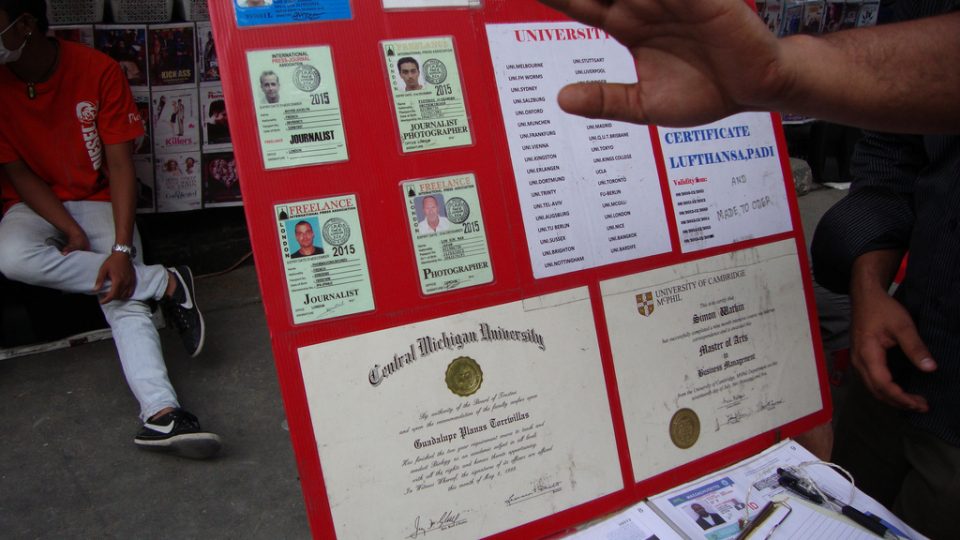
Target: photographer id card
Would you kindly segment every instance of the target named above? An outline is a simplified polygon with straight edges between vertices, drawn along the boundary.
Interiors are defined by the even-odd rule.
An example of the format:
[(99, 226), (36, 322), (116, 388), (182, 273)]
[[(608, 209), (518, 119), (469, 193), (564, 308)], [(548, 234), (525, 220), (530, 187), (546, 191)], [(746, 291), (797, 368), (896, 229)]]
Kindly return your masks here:
[(472, 139), (452, 37), (443, 37), (381, 42), (396, 115), (403, 153), (470, 145)]
[(275, 210), (283, 262), (290, 301), (293, 323), (299, 324), (322, 320), (373, 310), (374, 302), (355, 194), (276, 205)]
[(483, 219), (481, 213), (475, 177), (472, 173), (452, 176), (404, 182), (403, 185), (422, 294), (428, 295), (493, 282), (493, 275)]
[(246, 52), (256, 112), (262, 155), (265, 169), (313, 165), (348, 160), (341, 111), (334, 73), (330, 48), (325, 45), (281, 50), (256, 50)]

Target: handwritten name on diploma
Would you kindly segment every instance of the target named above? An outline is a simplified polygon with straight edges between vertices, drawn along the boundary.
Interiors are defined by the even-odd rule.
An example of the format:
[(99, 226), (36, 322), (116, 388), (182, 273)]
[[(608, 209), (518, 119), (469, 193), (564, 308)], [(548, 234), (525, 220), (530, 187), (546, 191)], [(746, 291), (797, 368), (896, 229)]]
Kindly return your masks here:
[(446, 530), (467, 523), (466, 519), (461, 517), (461, 512), (455, 513), (449, 510), (444, 512), (436, 519), (429, 518), (425, 519), (419, 515), (415, 518), (413, 531), (407, 538), (414, 539), (436, 530)]

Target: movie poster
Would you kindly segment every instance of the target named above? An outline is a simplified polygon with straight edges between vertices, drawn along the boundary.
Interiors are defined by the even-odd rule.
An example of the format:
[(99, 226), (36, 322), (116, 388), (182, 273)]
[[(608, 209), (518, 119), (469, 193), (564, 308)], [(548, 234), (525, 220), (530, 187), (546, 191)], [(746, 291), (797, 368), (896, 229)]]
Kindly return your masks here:
[(143, 124), (144, 134), (133, 141), (133, 154), (136, 156), (151, 156), (153, 149), (153, 141), (151, 133), (151, 121), (152, 117), (151, 112), (150, 92), (145, 90), (132, 90), (132, 94)]
[(139, 87), (146, 88), (151, 82), (148, 78), (146, 43), (146, 25), (102, 25), (96, 27), (95, 32), (96, 48), (117, 61), (126, 76), (131, 87)]
[(166, 89), (152, 92), (152, 120), (154, 143), (154, 152), (158, 154), (185, 151), (195, 151), (200, 149), (199, 108), (198, 92), (196, 88)]
[(170, 212), (190, 210), (196, 210), (201, 208), (201, 157), (199, 152), (189, 152), (160, 155), (156, 156), (155, 161), (156, 177), (155, 181), (156, 207), (157, 212)]
[(47, 35), (66, 41), (80, 43), (91, 47), (95, 47), (95, 38), (93, 25), (85, 24), (80, 25), (71, 25), (53, 26), (49, 28)]
[(195, 37), (193, 23), (177, 23), (175, 24), (151, 25), (149, 29), (149, 59), (152, 87), (177, 85), (196, 84)]
[(202, 158), (203, 172), (203, 207), (238, 206), (242, 205), (242, 198), (236, 164), (233, 152), (218, 152), (216, 153), (205, 153)]
[(228, 150), (232, 149), (227, 113), (223, 92), (221, 84), (200, 87), (203, 147), (204, 151), (211, 150)]
[(197, 45), (199, 72), (198, 78), (200, 83), (211, 82), (220, 82), (219, 62), (216, 47), (213, 36), (211, 23), (207, 22), (199, 22), (197, 25)]

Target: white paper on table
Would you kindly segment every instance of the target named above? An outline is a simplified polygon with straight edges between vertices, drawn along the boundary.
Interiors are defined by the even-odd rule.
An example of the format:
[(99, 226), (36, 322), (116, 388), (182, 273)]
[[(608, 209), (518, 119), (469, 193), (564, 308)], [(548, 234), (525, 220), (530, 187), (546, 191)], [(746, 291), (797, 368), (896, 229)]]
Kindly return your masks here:
[[(406, 538), (429, 533), (431, 538), (477, 538), (511, 528), (624, 489), (588, 290), (584, 287), (532, 299), (510, 303), (301, 348), (299, 354), (306, 395), (335, 528), (339, 538)], [(477, 362), (483, 379), (476, 393), (463, 398), (452, 391), (446, 378), (447, 367), (465, 357)]]
[[(846, 479), (831, 468), (823, 465), (813, 465), (819, 459), (791, 439), (773, 446), (761, 453), (724, 469), (651, 497), (648, 502), (653, 509), (691, 538), (711, 540), (723, 540), (736, 537), (740, 531), (737, 521), (741, 519), (753, 519), (764, 505), (773, 500), (780, 500), (791, 495), (777, 481), (777, 468), (799, 467), (825, 492), (863, 512), (876, 515), (914, 539), (924, 538), (879, 503), (859, 490), (854, 490)], [(689, 507), (695, 502), (717, 510), (728, 523), (705, 530), (695, 523)], [(745, 504), (742, 509), (735, 509), (728, 501), (738, 501)], [(802, 508), (798, 515), (812, 518)], [(793, 522), (793, 526), (803, 526), (802, 520)], [(787, 538), (791, 536), (779, 536), (779, 529), (774, 538)], [(792, 537), (820, 538), (802, 535)], [(785, 525), (792, 517), (784, 521)]]
[(568, 83), (603, 80), (629, 83), (638, 80), (630, 52), (604, 32), (572, 22), (535, 23), (490, 24), (486, 27), (498, 86), (500, 101), (534, 276), (540, 278), (663, 253), (671, 249), (663, 198), (648, 128), (633, 124), (587, 119), (562, 112), (556, 102), (557, 91)]
[(567, 540), (678, 540), (684, 538), (679, 534), (645, 502), (641, 502), (628, 509), (574, 534), (567, 537)]

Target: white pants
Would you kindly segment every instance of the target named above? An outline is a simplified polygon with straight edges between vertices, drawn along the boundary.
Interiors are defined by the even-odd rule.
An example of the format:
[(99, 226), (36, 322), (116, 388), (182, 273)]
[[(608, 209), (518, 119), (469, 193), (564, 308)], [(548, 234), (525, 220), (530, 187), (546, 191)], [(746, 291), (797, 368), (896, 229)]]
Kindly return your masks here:
[[(63, 204), (86, 234), (90, 243), (90, 251), (76, 251), (64, 256), (48, 239), (63, 237), (62, 233), (23, 203), (15, 204), (0, 221), (0, 273), (13, 280), (72, 293), (101, 294), (109, 290), (109, 281), (98, 291), (93, 290), (99, 270), (110, 253), (115, 240), (115, 232), (111, 202), (69, 201)], [(115, 300), (100, 306), (111, 328), (126, 380), (141, 408), (140, 419), (145, 420), (166, 407), (179, 407), (176, 395), (167, 375), (157, 331), (151, 320), (146, 300), (158, 300), (164, 295), (168, 282), (168, 271), (161, 265), (146, 265), (142, 263), (139, 234), (134, 231), (134, 243), (139, 251), (134, 263), (136, 289), (129, 300)]]

